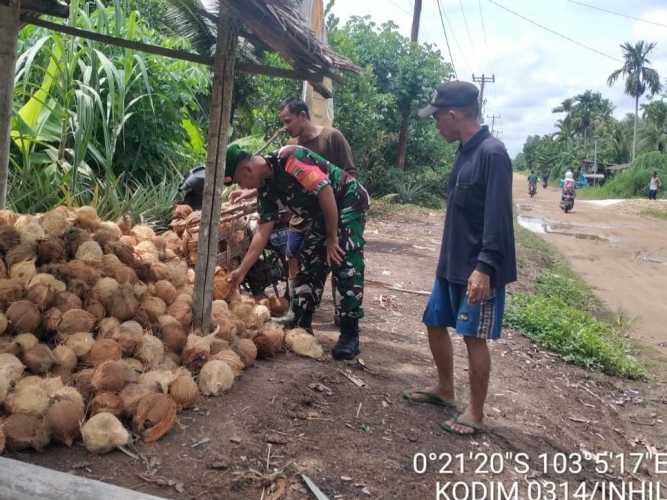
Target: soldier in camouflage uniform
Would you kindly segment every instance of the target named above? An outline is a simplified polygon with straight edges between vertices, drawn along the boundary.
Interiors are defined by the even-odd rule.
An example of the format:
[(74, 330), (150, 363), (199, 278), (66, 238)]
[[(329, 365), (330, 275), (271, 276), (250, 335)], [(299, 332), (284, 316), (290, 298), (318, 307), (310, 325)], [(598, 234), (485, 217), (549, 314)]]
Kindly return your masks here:
[(237, 286), (260, 255), (278, 218), (278, 204), (282, 203), (296, 214), (312, 220), (312, 226), (306, 236), (300, 255), (300, 269), (295, 279), (294, 326), (304, 328), (312, 333), (312, 316), (321, 299), (327, 274), (331, 268), (336, 278), (337, 288), (341, 296), (341, 333), (332, 353), (335, 359), (353, 359), (359, 352), (359, 319), (363, 317), (362, 307), (364, 280), (363, 236), (369, 200), (366, 190), (355, 178), (310, 150), (297, 146), (285, 146), (277, 155), (265, 157), (249, 155), (236, 146), (230, 146), (227, 151), (226, 182), (238, 182), (244, 189), (257, 188), (260, 226), (242, 263), (229, 277), (233, 285)]

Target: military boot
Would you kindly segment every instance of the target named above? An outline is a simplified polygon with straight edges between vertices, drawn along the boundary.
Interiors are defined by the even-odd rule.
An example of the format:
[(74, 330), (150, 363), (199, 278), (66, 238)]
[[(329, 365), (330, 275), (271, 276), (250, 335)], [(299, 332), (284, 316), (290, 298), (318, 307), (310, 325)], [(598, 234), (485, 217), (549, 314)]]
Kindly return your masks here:
[(341, 317), (340, 336), (332, 352), (333, 358), (337, 360), (349, 360), (353, 359), (360, 353), (359, 342), (359, 330), (358, 319), (356, 319), (345, 317)]

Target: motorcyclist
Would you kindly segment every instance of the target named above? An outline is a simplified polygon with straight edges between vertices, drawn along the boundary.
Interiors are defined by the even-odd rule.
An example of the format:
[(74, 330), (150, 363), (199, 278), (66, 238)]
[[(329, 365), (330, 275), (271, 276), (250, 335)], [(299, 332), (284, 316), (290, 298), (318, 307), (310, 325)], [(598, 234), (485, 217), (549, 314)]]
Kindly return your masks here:
[(573, 197), (576, 196), (576, 185), (572, 171), (566, 171), (565, 178), (563, 183), (562, 192), (563, 195), (568, 194), (572, 195)]
[(535, 194), (535, 193), (537, 189), (538, 178), (536, 174), (531, 169), (528, 179), (529, 192), (531, 195)]

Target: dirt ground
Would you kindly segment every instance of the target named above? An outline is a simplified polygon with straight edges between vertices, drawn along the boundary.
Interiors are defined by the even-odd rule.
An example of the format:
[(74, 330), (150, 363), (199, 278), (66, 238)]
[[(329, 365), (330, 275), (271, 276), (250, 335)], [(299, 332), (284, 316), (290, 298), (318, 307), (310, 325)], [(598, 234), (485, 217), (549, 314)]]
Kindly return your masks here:
[[(568, 454), (572, 464), (586, 451), (619, 453), (665, 451), (667, 395), (656, 381), (630, 382), (589, 372), (566, 363), (557, 356), (542, 351), (521, 335), (507, 330), (503, 339), (492, 345), (493, 370), (487, 409), (488, 433), (469, 438), (451, 436), (438, 428), (447, 415), (439, 407), (407, 405), (400, 397), (404, 389), (431, 385), (435, 376), (421, 315), (428, 296), (387, 289), (382, 283), (416, 291), (430, 290), (443, 226), (443, 213), (414, 211), (372, 219), (367, 230), (367, 287), (361, 363), (334, 362), (329, 356), (319, 362), (285, 354), (247, 369), (225, 396), (204, 401), (198, 409), (179, 415), (179, 426), (160, 442), (149, 445), (136, 443), (137, 459), (117, 451), (100, 457), (87, 453), (79, 443), (72, 448), (52, 447), (42, 453), (10, 454), (13, 458), (104, 481), (164, 497), (184, 499), (310, 499), (299, 474), (308, 475), (329, 498), (419, 499), (436, 498), (436, 487), (446, 482), (500, 481), (509, 488), (515, 483), (522, 489), (549, 481), (571, 484), (625, 478), (667, 483), (648, 460), (635, 471), (619, 473), (619, 459), (609, 460), (616, 470), (600, 475), (591, 460), (583, 460), (581, 471), (571, 466), (569, 472), (542, 466), (545, 456), (550, 463)], [(316, 331), (328, 353), (336, 339), (329, 297), (316, 316)], [(463, 343), (456, 338), (456, 386), (462, 407), (467, 399), (467, 365)], [(526, 278), (537, 273), (527, 255), (521, 255), (521, 287), (527, 288)], [(516, 466), (522, 453), (529, 457), (529, 471)], [(447, 459), (462, 453), (452, 464)], [(580, 211), (571, 218), (582, 218)]]

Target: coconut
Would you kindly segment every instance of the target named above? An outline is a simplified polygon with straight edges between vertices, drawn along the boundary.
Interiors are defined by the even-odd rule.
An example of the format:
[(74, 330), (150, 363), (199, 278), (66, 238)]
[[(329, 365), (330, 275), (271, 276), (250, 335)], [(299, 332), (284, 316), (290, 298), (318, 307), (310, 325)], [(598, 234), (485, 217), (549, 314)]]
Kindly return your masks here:
[[(147, 294), (149, 291), (149, 286), (145, 283), (143, 281), (139, 280), (133, 284), (133, 289), (135, 296), (139, 299), (143, 299), (148, 298)], [(166, 309), (166, 304), (165, 307)]]
[(284, 346), (285, 337), (285, 333), (284, 329), (280, 326), (274, 323), (268, 323), (262, 328), (261, 333), (268, 337), (272, 345), (272, 351), (275, 353), (282, 351)]
[(91, 288), (88, 284), (81, 280), (75, 279), (69, 279), (67, 285), (68, 291), (78, 296), (83, 300), (86, 298), (91, 296), (90, 289)]
[(193, 290), (187, 290), (184, 288), (178, 289), (179, 293), (174, 302), (182, 302), (187, 304), (191, 306), (193, 304), (192, 291)]
[(268, 307), (261, 305), (257, 305), (253, 307), (251, 316), (252, 318), (252, 322), (250, 326), (256, 328), (261, 328), (266, 322), (270, 321), (271, 317), (271, 313)]
[(14, 279), (26, 286), (28, 283), (37, 273), (35, 265), (35, 259), (32, 259), (14, 264), (10, 267), (9, 271), (9, 275), (10, 279)]
[(88, 399), (93, 393), (92, 378), (94, 371), (93, 369), (85, 369), (77, 372), (73, 375), (72, 382), (77, 391), (81, 394), (84, 399)]
[(37, 247), (37, 261), (39, 265), (47, 264), (64, 260), (66, 252), (65, 242), (59, 237), (53, 236), (38, 242)]
[(192, 321), (192, 310), (191, 305), (185, 302), (179, 301), (178, 299), (170, 305), (167, 311), (167, 314), (173, 317), (178, 321), (184, 326), (187, 327)]
[(126, 245), (131, 246), (133, 247), (139, 243), (139, 242), (136, 237), (132, 235), (125, 234), (118, 240), (122, 243)]
[(149, 394), (158, 390), (146, 384), (132, 383), (125, 386), (119, 395), (122, 402), (123, 410), (123, 416), (130, 417), (134, 415), (139, 401), (144, 395)]
[(16, 246), (20, 243), (20, 234), (17, 230), (13, 225), (6, 225), (2, 224), (4, 225), (0, 225), (0, 249), (4, 254)]
[(94, 453), (106, 453), (114, 449), (119, 446), (127, 445), (130, 437), (128, 432), (114, 415), (105, 412), (99, 413), (90, 418), (81, 428), (81, 432), (84, 444), (87, 450)]
[(214, 396), (231, 388), (234, 380), (234, 373), (228, 364), (220, 360), (212, 360), (205, 363), (202, 368), (199, 375), (199, 387), (202, 393), (207, 396)]
[(151, 227), (147, 225), (143, 225), (136, 225), (131, 229), (131, 234), (136, 237), (138, 241), (143, 242), (143, 241), (150, 240), (155, 237), (155, 233)]
[(83, 409), (76, 403), (71, 401), (60, 401), (51, 405), (46, 413), (45, 422), (53, 438), (57, 441), (64, 444), (69, 448), (73, 443), (80, 435), (80, 426), (84, 417)]
[(35, 335), (27, 333), (17, 335), (14, 339), (14, 341), (20, 348), (20, 352), (24, 353), (34, 347), (39, 343), (39, 339)]
[(22, 359), (25, 365), (32, 373), (41, 374), (48, 373), (55, 362), (55, 358), (50, 348), (45, 344), (41, 344), (41, 343), (24, 352)]
[(6, 315), (12, 328), (12, 330), (18, 333), (31, 333), (36, 331), (41, 322), (41, 318), (40, 313), (36, 305), (27, 300), (18, 300), (20, 301), (13, 302), (6, 311)]
[(289, 349), (299, 355), (316, 359), (320, 358), (323, 354), (323, 350), (316, 337), (310, 334), (306, 331), (300, 328), (287, 331), (285, 338), (285, 342)]
[(7, 336), (0, 336), (0, 353), (6, 353), (11, 354), (17, 356), (21, 354), (22, 350), (19, 344), (15, 342), (15, 338)]
[(1, 425), (0, 428), (0, 454), (1, 456), (4, 452), (6, 444), (6, 438)]
[(95, 241), (90, 240), (83, 243), (79, 246), (76, 253), (75, 258), (80, 260), (88, 264), (93, 265), (98, 265), (102, 263), (102, 259), (104, 254), (99, 244)]
[(93, 330), (96, 320), (95, 316), (82, 309), (71, 309), (63, 313), (61, 321), (58, 326), (58, 333), (62, 335), (72, 334), (78, 332), (89, 332)]
[[(133, 250), (133, 246), (121, 241), (109, 243), (105, 246), (108, 250), (117, 261), (117, 262), (133, 268), (137, 265), (137, 260)], [(111, 263), (114, 259), (105, 259), (105, 262)]]
[(141, 374), (145, 372), (145, 368), (143, 362), (135, 358), (126, 358), (122, 360), (124, 361), (128, 367), (129, 373), (129, 380), (132, 382), (136, 382)]
[(155, 369), (162, 370), (177, 370), (180, 366), (180, 360), (175, 360), (169, 356), (165, 356), (160, 364)]
[(93, 335), (91, 333), (83, 332), (78, 332), (68, 336), (65, 342), (65, 345), (74, 351), (78, 358), (82, 358), (87, 355), (90, 351), (95, 342)]
[(123, 234), (120, 228), (116, 223), (109, 221), (104, 221), (100, 223), (100, 227), (96, 233), (101, 232), (106, 233), (111, 236), (117, 241)]
[(62, 401), (66, 401), (75, 403), (81, 408), (82, 412), (85, 408), (83, 396), (81, 394), (76, 388), (68, 386), (64, 386), (58, 390), (50, 396), (50, 400), (52, 404), (56, 402)]
[(8, 274), (7, 267), (3, 259), (0, 259), (0, 279), (4, 279), (8, 278)]
[(122, 350), (119, 343), (112, 339), (100, 339), (96, 340), (87, 356), (87, 360), (92, 366), (96, 367), (102, 363), (109, 360), (120, 360), (122, 356)]
[(62, 313), (60, 309), (53, 307), (44, 313), (42, 320), (42, 326), (44, 330), (49, 333), (57, 332), (57, 328), (62, 318)]
[(92, 386), (96, 392), (103, 392), (105, 391), (118, 392), (125, 386), (128, 381), (128, 366), (122, 361), (114, 360), (105, 361), (95, 368), (91, 381)]
[(3, 422), (3, 431), (5, 435), (7, 447), (15, 451), (21, 451), (31, 448), (40, 451), (48, 445), (50, 440), (48, 429), (42, 419), (31, 415), (23, 414), (12, 414)]
[(176, 288), (169, 281), (165, 280), (160, 280), (155, 283), (155, 294), (161, 299), (168, 305), (172, 304), (176, 298), (178, 294)]
[(164, 345), (160, 339), (150, 334), (145, 334), (136, 353), (136, 357), (145, 363), (146, 366), (150, 369), (157, 367), (162, 361), (164, 357)]
[(76, 353), (70, 348), (64, 345), (59, 345), (54, 348), (53, 353), (54, 359), (56, 364), (71, 372), (76, 368), (78, 361)]
[(237, 333), (238, 329), (234, 320), (228, 317), (218, 317), (217, 319), (213, 318), (217, 325), (216, 336), (223, 340), (230, 341)]
[(59, 376), (51, 376), (45, 378), (41, 380), (41, 385), (47, 393), (50, 400), (55, 393), (64, 387), (63, 379)]
[(134, 247), (135, 252), (140, 256), (142, 262), (151, 264), (156, 264), (160, 262), (159, 253), (158, 249), (151, 240), (144, 240)]
[(273, 340), (269, 337), (263, 333), (259, 333), (252, 338), (252, 340), (255, 344), (257, 349), (257, 359), (263, 360), (265, 359), (272, 358), (276, 354), (275, 347)]
[(120, 324), (118, 332), (113, 334), (112, 338), (120, 344), (124, 354), (128, 355), (132, 355), (143, 338), (143, 329), (141, 325), (135, 321), (127, 321)]
[(228, 276), (225, 272), (220, 270), (215, 273), (213, 285), (213, 298), (217, 300), (222, 300), (226, 299), (231, 295), (232, 287), (228, 280)]
[(101, 275), (100, 271), (97, 268), (97, 263), (94, 268), (93, 266), (81, 260), (72, 260), (63, 265), (62, 271), (68, 280), (79, 280), (85, 283), (89, 286), (93, 286), (100, 279)]
[(98, 219), (96, 209), (90, 206), (84, 206), (75, 210), (75, 224), (81, 228), (90, 231), (94, 231), (98, 228), (100, 223)]
[(20, 228), (18, 226), (18, 220), (16, 226), (21, 236), (21, 243), (30, 243), (34, 245), (38, 241), (45, 238), (46, 234), (38, 222), (32, 221), (26, 224)]
[(94, 317), (96, 322), (104, 319), (106, 315), (106, 311), (104, 305), (99, 301), (93, 297), (88, 297), (84, 304), (84, 309)]
[(82, 302), (80, 298), (76, 295), (67, 291), (63, 292), (59, 292), (56, 297), (55, 307), (57, 307), (63, 314), (72, 309), (82, 309)]
[(227, 341), (214, 336), (209, 343), (210, 347), (210, 351), (211, 355), (215, 355), (222, 351), (230, 348), (230, 343)]
[(147, 386), (153, 391), (160, 391), (166, 393), (168, 393), (169, 385), (175, 380), (176, 376), (173, 372), (166, 370), (153, 370), (142, 374), (139, 378), (139, 384)]
[(23, 297), (25, 290), (23, 285), (20, 281), (9, 279), (0, 279), (0, 301), (5, 303), (9, 303), (14, 302), (19, 300)]
[(120, 234), (118, 234), (113, 230), (106, 227), (100, 227), (93, 235), (93, 240), (98, 243), (101, 248), (105, 249), (110, 243), (115, 242), (120, 238)]
[(28, 375), (17, 381), (14, 388), (15, 392), (19, 392), (27, 390), (33, 387), (43, 387), (43, 380), (40, 376), (34, 375)]
[(8, 380), (10, 384), (12, 384), (21, 378), (25, 369), (25, 367), (21, 361), (14, 355), (9, 353), (0, 353), (0, 378)]
[(133, 419), (133, 426), (136, 432), (142, 435), (143, 440), (148, 443), (157, 441), (171, 430), (175, 424), (176, 420), (177, 406), (173, 399), (166, 394), (154, 393), (143, 396), (139, 401)]
[(40, 311), (45, 311), (51, 307), (55, 302), (56, 294), (56, 290), (45, 284), (34, 284), (36, 285), (29, 286), (26, 293), (26, 298), (37, 306)]
[(37, 285), (45, 285), (51, 288), (57, 292), (61, 292), (66, 290), (66, 284), (63, 282), (55, 278), (52, 274), (44, 273), (38, 273), (32, 278), (28, 284), (28, 288)]
[(16, 390), (6, 398), (6, 404), (11, 414), (21, 413), (40, 417), (44, 415), (49, 405), (49, 398), (47, 393), (40, 383), (36, 384), (17, 386)]
[[(7, 397), (11, 388), (11, 382), (7, 378), (3, 376), (2, 372), (0, 370), (0, 405), (4, 404)], [(0, 430), (1, 428), (1, 421), (0, 423)]]
[(235, 376), (239, 376), (241, 372), (245, 367), (245, 366), (239, 355), (231, 349), (225, 349), (214, 355), (212, 359), (224, 361), (229, 365), (233, 372)]
[(63, 234), (63, 240), (65, 244), (65, 253), (67, 258), (73, 258), (77, 251), (79, 246), (85, 242), (91, 240), (90, 234), (86, 231), (77, 227), (71, 227)]
[(159, 317), (165, 314), (167, 307), (164, 301), (160, 298), (147, 295), (143, 300), (141, 304), (141, 308), (145, 311), (149, 319), (153, 323), (157, 323)]
[(99, 321), (98, 326), (99, 337), (104, 338), (112, 338), (116, 333), (120, 332), (120, 323), (117, 318), (111, 317), (107, 317)]
[(103, 392), (96, 395), (92, 401), (91, 415), (93, 415), (104, 412), (113, 414), (115, 416), (120, 418), (123, 414), (123, 402), (119, 395), (109, 392)]
[(268, 300), (268, 307), (273, 317), (278, 317), (282, 316), (288, 312), (289, 308), (289, 302), (287, 298), (281, 297), (271, 296)]
[(253, 315), (254, 304), (251, 304), (243, 302), (239, 302), (232, 305), (232, 312), (234, 316), (238, 319), (242, 320), (248, 327), (252, 328), (254, 324), (255, 319)]
[(131, 285), (123, 284), (112, 295), (107, 307), (109, 314), (121, 321), (126, 321), (132, 319), (137, 312), (138, 304)]
[(119, 283), (115, 279), (108, 277), (103, 277), (94, 285), (93, 290), (94, 295), (101, 303), (106, 305), (109, 304), (113, 294), (117, 291), (119, 287)]
[(8, 320), (4, 313), (0, 313), (0, 335), (2, 335), (7, 329), (8, 324)]
[(61, 236), (69, 227), (67, 212), (59, 207), (46, 213), (41, 216), (40, 224), (48, 236)]
[(187, 337), (184, 327), (174, 318), (168, 315), (164, 315), (157, 318), (160, 326), (160, 334), (163, 342), (167, 349), (176, 353), (180, 353), (186, 342)]
[(249, 339), (238, 339), (234, 345), (234, 348), (245, 366), (250, 366), (255, 363), (255, 361), (257, 358), (257, 347), (253, 341)]

